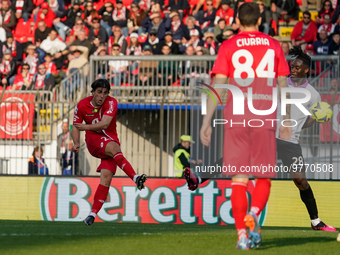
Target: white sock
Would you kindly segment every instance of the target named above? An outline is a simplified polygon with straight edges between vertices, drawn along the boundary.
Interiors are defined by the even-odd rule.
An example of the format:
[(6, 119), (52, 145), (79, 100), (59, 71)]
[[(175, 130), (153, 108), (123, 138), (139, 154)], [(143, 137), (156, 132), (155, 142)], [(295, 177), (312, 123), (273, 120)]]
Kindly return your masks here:
[(198, 184), (200, 185), (202, 182), (202, 180), (200, 176), (196, 177), (198, 178)]
[(136, 184), (137, 179), (139, 176), (137, 173), (133, 178), (133, 180)]
[(93, 212), (92, 211), (89, 215), (89, 216), (93, 216), (95, 218), (97, 214)]
[(247, 234), (246, 229), (238, 229), (237, 232), (238, 236), (238, 240), (239, 240), (243, 237), (247, 237)]
[(258, 207), (256, 207), (252, 206), (250, 210), (253, 214), (257, 215), (260, 210)]
[(311, 222), (313, 226), (317, 226), (321, 221), (318, 217), (317, 219), (311, 220)]

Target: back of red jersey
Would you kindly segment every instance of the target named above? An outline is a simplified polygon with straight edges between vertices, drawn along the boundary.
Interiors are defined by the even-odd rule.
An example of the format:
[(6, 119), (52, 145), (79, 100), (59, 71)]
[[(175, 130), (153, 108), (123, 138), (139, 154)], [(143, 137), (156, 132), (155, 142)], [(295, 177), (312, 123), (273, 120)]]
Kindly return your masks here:
[(226, 115), (236, 121), (245, 120), (256, 118), (261, 119), (276, 118), (276, 112), (269, 115), (259, 116), (252, 113), (248, 108), (247, 98), (251, 88), (253, 103), (254, 108), (258, 110), (267, 110), (271, 108), (272, 104), (272, 99), (278, 95), (273, 95), (273, 87), (276, 87), (276, 77), (289, 75), (290, 71), (282, 49), (278, 41), (272, 38), (267, 35), (257, 31), (251, 32), (243, 32), (224, 42), (219, 49), (216, 61), (212, 71), (213, 74), (222, 74), (229, 77), (229, 84), (235, 86), (241, 90), (244, 96), (245, 113), (243, 116), (237, 115), (233, 115), (233, 98), (232, 93), (228, 92), (227, 103), (225, 110)]
[[(117, 118), (117, 109), (118, 104), (115, 98), (108, 96), (102, 106), (98, 107), (93, 106), (91, 102), (93, 95), (84, 99), (79, 102), (75, 111), (74, 116), (73, 123), (82, 123), (84, 120), (86, 124), (93, 124), (97, 123), (102, 120), (103, 115), (113, 116), (113, 118), (110, 124), (106, 129), (101, 131), (97, 131), (97, 133), (101, 133), (105, 135), (112, 140), (117, 140), (116, 122)], [(86, 131), (86, 135), (93, 133), (95, 131)]]

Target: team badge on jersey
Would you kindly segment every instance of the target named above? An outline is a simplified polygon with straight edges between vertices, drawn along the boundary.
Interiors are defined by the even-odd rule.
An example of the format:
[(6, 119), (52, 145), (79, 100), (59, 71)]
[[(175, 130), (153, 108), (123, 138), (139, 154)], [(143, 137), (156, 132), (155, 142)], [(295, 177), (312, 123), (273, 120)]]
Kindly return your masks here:
[(97, 113), (98, 111), (98, 109), (94, 109), (93, 108), (92, 113)]

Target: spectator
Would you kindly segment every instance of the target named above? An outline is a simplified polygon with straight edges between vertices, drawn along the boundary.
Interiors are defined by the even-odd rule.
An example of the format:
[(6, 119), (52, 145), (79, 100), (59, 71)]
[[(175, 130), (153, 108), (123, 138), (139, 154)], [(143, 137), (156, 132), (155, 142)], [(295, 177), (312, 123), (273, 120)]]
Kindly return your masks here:
[(186, 53), (186, 48), (189, 46), (193, 46), (195, 49), (201, 42), (199, 35), (199, 31), (196, 29), (192, 29), (194, 30), (190, 30), (190, 35), (191, 37), (189, 41), (187, 41), (184, 39), (182, 40), (182, 44), (180, 48), (180, 51), (184, 53), (185, 51)]
[(1, 7), (0, 12), (0, 21), (1, 25), (7, 32), (12, 30), (15, 26), (16, 24), (15, 15), (11, 9), (10, 8), (10, 4), (8, 0), (2, 0), (0, 7)]
[(169, 0), (169, 2), (168, 6), (170, 10), (170, 11), (175, 10), (177, 10), (180, 15), (181, 19), (182, 20), (184, 16), (184, 13), (187, 9), (189, 5), (188, 4), (188, 0)]
[(93, 36), (92, 39), (91, 46), (91, 50), (89, 54), (90, 55), (98, 55), (98, 53), (99, 53), (101, 49), (98, 48), (100, 47), (104, 47), (105, 50), (106, 48), (102, 42), (101, 44), (101, 38), (98, 36)]
[(151, 30), (146, 41), (143, 45), (143, 50), (146, 45), (149, 45), (152, 50), (152, 55), (156, 54), (160, 54), (160, 50), (159, 52), (160, 47), (159, 45), (160, 41), (158, 37), (157, 36), (157, 31), (155, 30)]
[(21, 68), (21, 72), (20, 73), (16, 75), (14, 80), (12, 90), (23, 90), (26, 88), (30, 87), (31, 83), (33, 79), (34, 75), (29, 73), (30, 67), (28, 64), (23, 64)]
[(231, 1), (229, 0), (222, 0), (221, 3), (221, 7), (217, 10), (216, 15), (214, 22), (215, 25), (217, 25), (219, 20), (222, 19), (223, 19), (226, 21), (226, 25), (231, 25), (233, 20), (234, 12), (234, 10), (230, 7), (231, 3)]
[[(156, 85), (156, 79), (157, 75), (158, 63), (156, 60), (151, 61), (149, 60), (142, 60), (139, 65), (139, 72), (138, 77), (139, 77), (138, 81), (138, 85), (143, 86), (152, 86)], [(152, 56), (153, 54), (152, 49), (150, 45), (145, 45), (143, 49), (143, 53), (141, 53), (145, 56)]]
[[(110, 69), (106, 76), (107, 79), (116, 86), (120, 86), (122, 81), (124, 80), (126, 74), (127, 68), (129, 65), (128, 61), (122, 60), (110, 60), (108, 64)], [(115, 56), (122, 56), (121, 49), (119, 44), (114, 44), (112, 48), (112, 55)]]
[(34, 8), (33, 1), (29, 0), (13, 0), (11, 6), (12, 6), (12, 10), (14, 11), (16, 19), (19, 20), (21, 17), (26, 22), (28, 21)]
[[(158, 68), (158, 72), (159, 84), (163, 85), (164, 86), (169, 86), (173, 84), (177, 79), (177, 75), (176, 61), (172, 61), (164, 60), (163, 61), (159, 61)], [(168, 45), (164, 44), (162, 47), (162, 51), (161, 49), (163, 55), (168, 55), (172, 54), (171, 49)]]
[[(55, 78), (51, 75), (47, 74), (47, 71), (45, 66), (43, 65), (45, 64), (39, 64), (38, 68), (38, 72), (33, 78), (31, 85), (28, 89), (29, 90), (39, 90), (52, 91), (55, 85)], [(44, 100), (46, 99), (50, 100), (49, 96), (44, 95)]]
[(299, 46), (300, 44), (301, 47), (306, 44), (313, 43), (316, 39), (317, 31), (317, 27), (315, 22), (311, 21), (311, 14), (307, 11), (303, 13), (303, 20), (298, 22), (295, 26), (292, 32), (291, 37), (292, 46)]
[(289, 21), (289, 19), (296, 19), (298, 14), (298, 10), (296, 0), (271, 0), (271, 5), (272, 17), (274, 21), (278, 24), (279, 19), (284, 19), (285, 21)]
[(72, 43), (72, 46), (84, 46), (88, 48), (88, 51), (87, 56), (88, 54), (91, 50), (91, 42), (88, 38), (87, 40), (86, 31), (84, 30), (80, 30), (78, 33), (78, 39)]
[(72, 150), (73, 146), (73, 142), (71, 138), (68, 142), (68, 148), (66, 152), (62, 155), (62, 175), (73, 175), (71, 174), (77, 175), (78, 173), (78, 153), (74, 153)]
[(315, 42), (314, 41), (313, 48), (314, 46), (314, 51), (316, 54), (317, 55), (325, 55), (332, 54), (331, 51), (331, 40), (328, 39), (327, 32), (326, 30), (321, 30), (319, 34), (319, 38), (321, 38)]
[(234, 6), (234, 14), (232, 26), (232, 28), (236, 33), (239, 29), (239, 24), (236, 23), (236, 18), (238, 13), (238, 9), (239, 9), (241, 5), (245, 3), (245, 0), (237, 0), (236, 4)]
[(330, 92), (333, 93), (336, 91), (339, 91), (339, 82), (337, 78), (333, 78), (330, 83)]
[(213, 5), (213, 1), (211, 0), (207, 0), (206, 2), (207, 10), (202, 12), (197, 19), (199, 23), (203, 33), (204, 33), (207, 31), (214, 32), (214, 24), (216, 13), (217, 12)]
[(149, 14), (150, 16), (157, 12), (159, 12), (161, 15), (161, 19), (165, 19), (165, 13), (163, 11), (162, 6), (160, 2), (161, 1), (151, 0), (150, 5), (150, 12)]
[(85, 31), (85, 35), (87, 38), (89, 34), (89, 30), (85, 25), (83, 19), (81, 17), (77, 17), (75, 23), (74, 27), (72, 28), (70, 33), (70, 37), (67, 43), (67, 45), (71, 45), (73, 42), (79, 38), (79, 34), (81, 30), (83, 30)]
[(142, 25), (144, 28), (146, 32), (150, 33), (150, 31), (156, 31), (158, 35), (159, 40), (164, 40), (164, 37), (166, 29), (165, 27), (166, 23), (161, 17), (161, 13), (159, 12), (155, 12), (148, 16), (142, 21)]
[[(70, 60), (66, 74), (68, 76), (75, 71), (80, 70), (81, 67), (88, 63), (88, 60), (89, 50), (86, 46), (82, 46), (78, 45), (79, 46), (71, 45), (69, 49), (73, 54), (73, 58), (74, 59)], [(86, 65), (84, 69), (84, 74), (87, 75), (88, 71), (88, 65)]]
[(31, 44), (27, 47), (27, 55), (25, 59), (24, 58), (23, 63), (28, 64), (30, 67), (29, 74), (35, 75), (37, 73), (38, 55), (36, 52), (36, 46)]
[(28, 174), (31, 175), (48, 175), (48, 168), (43, 157), (43, 150), (41, 147), (37, 146), (36, 146), (33, 151), (32, 156), (29, 161)]
[(196, 20), (193, 16), (189, 16), (186, 20), (186, 24), (189, 31), (189, 32), (194, 29), (197, 29), (199, 33), (199, 37), (202, 38), (203, 36), (203, 34), (200, 27), (197, 25), (196, 24)]
[[(319, 24), (323, 24), (325, 23), (324, 16), (325, 14), (329, 14), (331, 19), (332, 15), (333, 17), (334, 11), (334, 10), (332, 6), (332, 2), (330, 0), (326, 0), (325, 2), (324, 0), (323, 6), (321, 10), (318, 14), (316, 21)], [(336, 22), (331, 22), (334, 23)]]
[(6, 32), (4, 28), (0, 26), (0, 43), (3, 42), (7, 41), (6, 40)]
[(97, 11), (94, 9), (92, 1), (87, 1), (85, 4), (85, 9), (81, 16), (84, 21), (85, 24), (87, 28), (91, 28), (93, 26), (92, 22), (94, 18), (97, 18), (99, 21), (99, 16)]
[(64, 70), (66, 71), (68, 67), (69, 62), (68, 57), (69, 51), (67, 50), (63, 50), (63, 51), (55, 53), (53, 57), (53, 60), (56, 65), (57, 69), (62, 76), (62, 77), (66, 76), (66, 72), (65, 74)]
[(335, 8), (334, 14), (330, 17), (332, 17), (331, 22), (331, 23), (335, 24), (339, 24), (340, 22), (340, 5), (337, 5), (336, 10)]
[(122, 33), (122, 29), (118, 26), (113, 26), (112, 29), (113, 35), (109, 38), (108, 45), (108, 54), (111, 55), (112, 53), (112, 48), (114, 44), (116, 44), (120, 45), (120, 50), (123, 55), (126, 55), (126, 50), (128, 46), (127, 42), (123, 34)]
[(49, 3), (49, 5), (51, 9), (58, 17), (62, 15), (65, 11), (65, 1), (61, 0), (54, 0), (48, 1)]
[(288, 56), (289, 54), (289, 43), (287, 42), (282, 42), (281, 47), (283, 51), (285, 56)]
[(127, 26), (128, 28), (128, 33), (130, 34), (133, 32), (137, 32), (140, 36), (143, 32), (144, 34), (145, 29), (142, 26), (142, 22), (146, 17), (147, 15), (145, 11), (140, 9), (140, 8), (137, 2), (132, 2), (131, 7), (131, 11), (128, 16)]
[(0, 66), (1, 85), (5, 87), (13, 83), (15, 77), (14, 76), (16, 72), (16, 64), (14, 60), (12, 58), (12, 53), (10, 49), (7, 49), (4, 53), (3, 51), (3, 56)]
[(211, 32), (206, 32), (204, 35), (204, 40), (199, 43), (199, 46), (203, 46), (204, 48), (208, 50), (210, 56), (211, 55), (216, 55), (216, 54), (218, 50), (218, 45), (216, 45), (216, 44), (213, 38), (214, 38), (214, 34)]
[[(315, 55), (314, 52), (314, 48), (313, 44), (307, 44), (305, 52), (307, 55), (311, 56)], [(313, 69), (314, 71), (313, 73), (315, 74), (315, 68)]]
[(331, 23), (331, 17), (329, 13), (325, 13), (323, 16), (323, 18), (324, 24), (320, 25), (318, 29), (318, 33), (320, 33), (321, 30), (325, 30), (327, 31), (327, 35), (329, 36), (335, 31), (339, 31), (339, 26)]
[(46, 39), (51, 31), (51, 28), (47, 27), (44, 21), (40, 20), (38, 23), (37, 29), (35, 29), (34, 36), (34, 42), (37, 47), (40, 47), (41, 42)]
[(124, 34), (124, 36), (128, 36), (127, 22), (127, 20), (130, 14), (130, 12), (123, 4), (122, 0), (117, 0), (115, 9), (113, 11), (112, 15), (115, 27), (116, 26), (118, 26), (123, 29), (123, 28), (125, 29)]
[(108, 36), (106, 31), (100, 24), (100, 22), (98, 18), (93, 18), (92, 23), (92, 27), (90, 29), (89, 34), (89, 38), (92, 39), (93, 39), (94, 36), (98, 36), (100, 38), (100, 42), (104, 44), (107, 43), (108, 39)]
[[(76, 0), (75, 0), (72, 6), (62, 14), (60, 18), (56, 18), (53, 22), (54, 25), (63, 41), (65, 41), (67, 32), (71, 30), (72, 27), (74, 27), (75, 23), (77, 17), (81, 17), (82, 15), (82, 11), (80, 8), (80, 1)], [(63, 22), (59, 21), (64, 18), (66, 18)]]
[(138, 56), (142, 54), (142, 48), (138, 40), (138, 34), (136, 33), (132, 33), (130, 36), (130, 44), (127, 49), (126, 55), (133, 55)]
[(45, 62), (44, 65), (46, 67), (47, 73), (48, 74), (55, 76), (58, 76), (58, 73), (57, 68), (55, 64), (55, 63), (52, 62), (53, 58), (51, 54), (50, 53), (46, 53), (44, 57)]
[(225, 40), (230, 39), (230, 35), (231, 36), (234, 34), (233, 31), (230, 26), (226, 26), (226, 22), (224, 19), (220, 19), (218, 22), (217, 26), (215, 27), (214, 36), (214, 40), (220, 44), (221, 43)]
[(40, 48), (46, 52), (46, 53), (50, 53), (53, 57), (55, 54), (55, 53), (60, 52), (66, 49), (66, 44), (63, 42), (58, 38), (57, 37), (57, 31), (53, 29), (50, 32), (48, 37), (40, 44)]
[(161, 44), (160, 42), (160, 50), (159, 50), (161, 53), (164, 45), (168, 45), (170, 48), (170, 52), (173, 54), (180, 54), (178, 42), (177, 44), (173, 39), (172, 33), (171, 31), (167, 31), (165, 34), (164, 40)]
[(115, 25), (113, 18), (113, 3), (109, 2), (105, 2), (104, 6), (103, 6), (99, 9), (98, 14), (102, 17), (100, 21), (101, 26), (106, 30), (108, 36), (109, 38), (112, 34), (111, 28)]
[(335, 31), (332, 35), (332, 43), (331, 47), (330, 54), (333, 54), (338, 55), (339, 54), (340, 44), (340, 36), (339, 31)]
[(49, 3), (44, 2), (41, 4), (41, 8), (38, 12), (36, 17), (37, 17), (35, 21), (37, 25), (40, 21), (41, 21), (45, 22), (46, 26), (50, 28), (52, 28), (54, 20), (56, 19), (56, 15), (55, 14), (50, 8), (48, 4)]
[(57, 158), (60, 166), (62, 167), (63, 163), (62, 158), (63, 154), (66, 152), (66, 148), (68, 148), (68, 143), (71, 139), (70, 133), (70, 129), (69, 122), (67, 118), (65, 118), (62, 123), (62, 133), (60, 133), (57, 137)]
[(12, 32), (7, 32), (6, 35), (7, 38), (5, 42), (3, 44), (2, 42), (0, 56), (2, 59), (3, 52), (7, 50), (8, 49), (10, 49), (12, 53), (13, 60), (17, 62), (21, 62), (22, 60), (23, 55), (22, 46), (18, 41), (14, 40)]
[(266, 34), (269, 34), (270, 30), (271, 18), (271, 14), (267, 8), (266, 9), (264, 1), (261, 0), (256, 2), (258, 5), (260, 10), (261, 24), (259, 27), (259, 31), (260, 31)]
[[(166, 24), (165, 25), (166, 29), (171, 31), (172, 33), (173, 41), (177, 43), (177, 44), (181, 43), (181, 41), (183, 37), (187, 40), (191, 39), (190, 38), (190, 36), (188, 28), (181, 22), (179, 14), (177, 11), (172, 11), (169, 16), (170, 18), (166, 20)], [(172, 52), (174, 53), (172, 54), (178, 54), (176, 53)]]

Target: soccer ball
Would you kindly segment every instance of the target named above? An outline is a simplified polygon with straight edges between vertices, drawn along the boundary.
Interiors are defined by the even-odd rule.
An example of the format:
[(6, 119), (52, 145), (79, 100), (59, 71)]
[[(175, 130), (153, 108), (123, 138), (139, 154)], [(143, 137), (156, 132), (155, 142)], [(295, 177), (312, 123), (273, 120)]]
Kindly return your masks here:
[(333, 112), (332, 108), (328, 103), (324, 102), (318, 102), (314, 103), (310, 110), (313, 119), (320, 123), (325, 123), (327, 122), (332, 118)]

